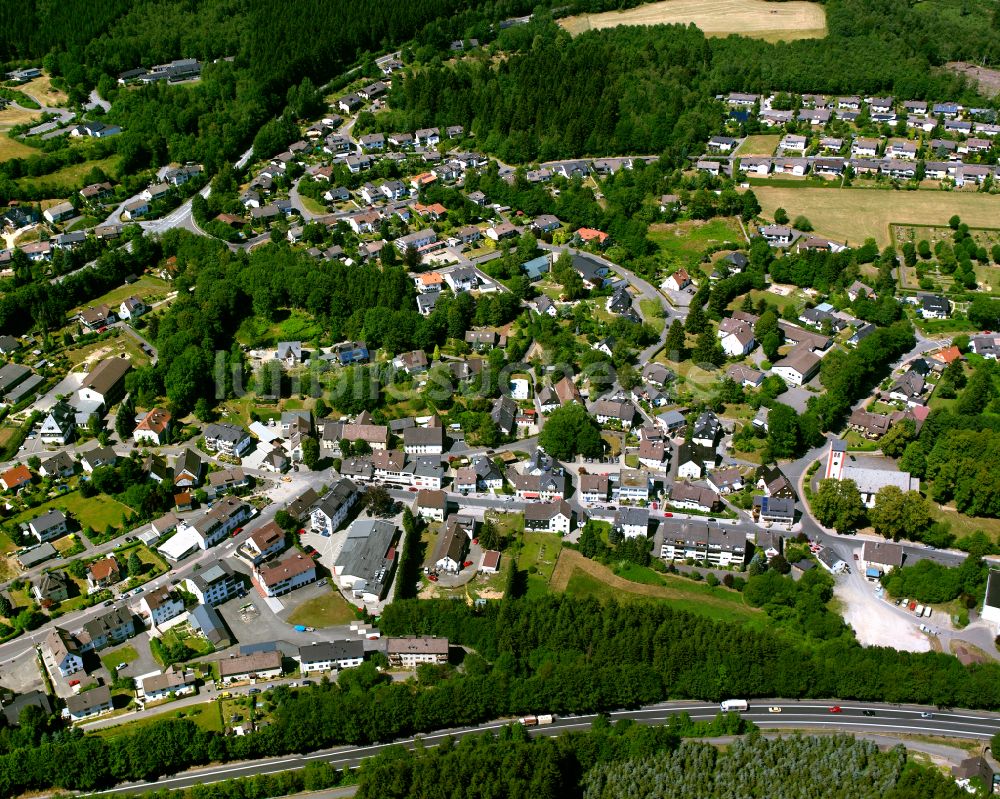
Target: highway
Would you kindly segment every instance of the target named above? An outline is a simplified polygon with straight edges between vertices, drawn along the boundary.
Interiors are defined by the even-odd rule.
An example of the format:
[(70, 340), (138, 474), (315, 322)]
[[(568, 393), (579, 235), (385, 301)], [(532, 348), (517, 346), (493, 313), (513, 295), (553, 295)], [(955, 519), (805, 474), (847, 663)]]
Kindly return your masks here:
[[(742, 716), (766, 731), (849, 732), (895, 736), (918, 735), (986, 741), (1000, 729), (1000, 714), (959, 710), (944, 711), (928, 707), (807, 700), (756, 699)], [(125, 783), (100, 793), (120, 793), (137, 794), (160, 789), (179, 789), (231, 779), (298, 769), (314, 761), (326, 762), (337, 768), (354, 767), (394, 745), (412, 748), (419, 742), (425, 748), (435, 747), (446, 737), (458, 738), (498, 730), (513, 721), (509, 719), (489, 722), (482, 725), (445, 730), (367, 746), (341, 747), (312, 753), (201, 767), (153, 782)], [(663, 724), (674, 714), (686, 711), (693, 720), (711, 720), (719, 711), (718, 704), (685, 701), (661, 703), (633, 710), (621, 710), (606, 714), (613, 720), (629, 719), (644, 724)], [(589, 729), (597, 714), (558, 716), (552, 725), (530, 728), (533, 734), (555, 735)], [(770, 713), (769, 707), (781, 707), (781, 713)], [(831, 707), (839, 707), (841, 712), (831, 712)]]

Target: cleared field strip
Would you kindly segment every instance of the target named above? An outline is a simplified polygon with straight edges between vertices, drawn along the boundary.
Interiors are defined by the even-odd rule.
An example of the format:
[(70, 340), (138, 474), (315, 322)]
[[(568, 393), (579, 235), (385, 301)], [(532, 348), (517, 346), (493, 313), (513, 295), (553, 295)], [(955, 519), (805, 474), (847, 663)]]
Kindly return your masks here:
[(795, 0), (791, 2), (766, 2), (762, 0), (663, 0), (627, 10), (578, 15), (559, 20), (559, 24), (574, 35), (590, 30), (615, 27), (621, 25), (694, 24), (709, 36), (722, 36), (736, 34), (773, 41), (823, 37), (827, 34), (824, 8), (820, 4)]
[(1000, 221), (1000, 196), (973, 192), (901, 191), (866, 189), (798, 188), (753, 186), (765, 217), (772, 217), (776, 208), (784, 208), (792, 219), (803, 214), (811, 221), (818, 235), (857, 246), (870, 236), (883, 248), (890, 243), (890, 224), (943, 225), (955, 214), (972, 227), (996, 227)]

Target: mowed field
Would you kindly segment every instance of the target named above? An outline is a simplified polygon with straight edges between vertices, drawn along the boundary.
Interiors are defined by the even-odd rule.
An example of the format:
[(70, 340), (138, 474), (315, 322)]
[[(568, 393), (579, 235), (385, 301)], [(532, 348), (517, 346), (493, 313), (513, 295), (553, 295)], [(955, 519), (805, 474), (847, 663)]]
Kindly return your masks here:
[(789, 2), (766, 2), (762, 0), (664, 0), (626, 10), (573, 16), (559, 20), (559, 24), (574, 35), (590, 30), (608, 28), (624, 25), (686, 24), (693, 23), (707, 35), (720, 36), (735, 34), (775, 41), (825, 37), (827, 32), (824, 8), (820, 4), (796, 0)]
[(970, 192), (902, 191), (855, 189), (798, 188), (753, 186), (765, 217), (772, 217), (776, 208), (784, 208), (792, 219), (801, 214), (809, 219), (818, 235), (855, 246), (872, 236), (882, 248), (890, 243), (889, 225), (893, 223), (931, 225), (946, 224), (951, 215), (958, 214), (964, 222), (974, 227), (995, 227), (1000, 219), (1000, 196)]

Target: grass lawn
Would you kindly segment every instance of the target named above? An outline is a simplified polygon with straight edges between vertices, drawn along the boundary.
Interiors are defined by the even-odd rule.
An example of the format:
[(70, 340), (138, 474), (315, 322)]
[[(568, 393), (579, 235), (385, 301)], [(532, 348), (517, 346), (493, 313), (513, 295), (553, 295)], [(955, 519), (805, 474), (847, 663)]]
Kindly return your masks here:
[(16, 546), (6, 533), (0, 530), (0, 552), (6, 553), (13, 552), (18, 548)]
[(519, 570), (528, 571), (528, 583), (527, 596), (532, 597), (541, 596), (548, 592), (548, 585), (555, 567), (556, 562), (562, 549), (560, 536), (544, 532), (525, 532), (517, 547), (516, 556)]
[(662, 308), (657, 301), (648, 299), (641, 299), (639, 303), (641, 314), (645, 322), (655, 329), (658, 332), (662, 332), (665, 324)]
[(59, 496), (36, 507), (21, 513), (11, 519), (13, 523), (24, 522), (43, 514), (52, 509), (58, 509), (70, 515), (80, 523), (81, 527), (89, 526), (98, 531), (103, 531), (109, 524), (120, 525), (123, 514), (130, 513), (130, 509), (113, 498), (103, 495), (85, 498), (77, 490)]
[(782, 137), (778, 134), (760, 134), (747, 136), (736, 152), (737, 156), (772, 156)]
[(574, 35), (590, 30), (614, 27), (621, 25), (694, 24), (709, 36), (726, 36), (733, 33), (769, 41), (786, 41), (805, 38), (822, 38), (827, 34), (825, 14), (821, 4), (797, 1), (782, 3), (778, 6), (761, 0), (714, 0), (708, 4), (700, 0), (661, 0), (625, 10), (571, 16), (559, 20), (560, 25)]
[(78, 189), (82, 186), (84, 177), (96, 166), (113, 178), (117, 175), (119, 159), (116, 155), (108, 158), (86, 161), (79, 164), (72, 164), (49, 174), (35, 177), (25, 177), (15, 180), (19, 187), (36, 189), (42, 187), (51, 188), (54, 195)]
[(125, 663), (130, 663), (138, 659), (139, 655), (135, 648), (129, 645), (126, 645), (114, 651), (109, 652), (101, 657), (101, 661), (105, 668), (113, 675), (115, 674), (119, 665)]
[(890, 244), (890, 225), (944, 225), (952, 214), (958, 214), (965, 223), (977, 227), (995, 226), (1000, 218), (1000, 196), (962, 191), (881, 191), (856, 188), (839, 189), (797, 188), (766, 186), (754, 187), (764, 217), (773, 217), (775, 208), (784, 207), (792, 219), (801, 213), (810, 219), (818, 235), (858, 246), (867, 237), (875, 238), (880, 248)]
[(678, 223), (661, 223), (650, 225), (648, 236), (664, 254), (689, 260), (700, 257), (708, 246), (728, 242), (745, 242), (744, 236), (736, 218), (717, 218), (707, 221), (686, 221)]
[(168, 710), (154, 715), (146, 715), (140, 720), (128, 722), (120, 725), (96, 730), (91, 734), (106, 738), (113, 738), (129, 734), (140, 728), (163, 721), (180, 718), (192, 720), (205, 731), (222, 732), (223, 728), (220, 704), (216, 701), (211, 701), (200, 705), (195, 705), (172, 711)]
[(310, 212), (316, 214), (327, 214), (328, 210), (325, 204), (305, 195), (300, 194), (300, 199), (304, 207)]
[(570, 570), (569, 578), (563, 590), (570, 595), (581, 597), (593, 597), (603, 601), (629, 602), (656, 599), (668, 601), (671, 607), (719, 621), (736, 622), (756, 621), (759, 613), (743, 604), (741, 595), (721, 587), (712, 588), (702, 583), (668, 575), (660, 575), (650, 569), (630, 565), (617, 575), (603, 565), (585, 559), (577, 554), (584, 564), (574, 564)]
[(342, 596), (339, 592), (331, 591), (300, 604), (287, 619), (288, 624), (310, 626), (319, 628), (350, 624), (358, 618), (354, 608)]
[(149, 361), (149, 357), (141, 349), (139, 344), (132, 336), (116, 330), (116, 334), (85, 346), (70, 348), (64, 352), (74, 367), (88, 361), (88, 368), (92, 368), (98, 360), (115, 357), (125, 353), (132, 361), (134, 367), (146, 365)]

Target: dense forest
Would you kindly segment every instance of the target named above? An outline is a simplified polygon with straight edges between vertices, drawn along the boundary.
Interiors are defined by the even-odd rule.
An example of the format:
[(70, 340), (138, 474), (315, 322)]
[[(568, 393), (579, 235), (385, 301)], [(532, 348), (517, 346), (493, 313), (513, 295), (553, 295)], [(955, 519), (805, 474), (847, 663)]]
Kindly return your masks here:
[(673, 750), (666, 750), (645, 759), (602, 763), (587, 774), (584, 781), (583, 799), (622, 799), (639, 796), (678, 799), (709, 797), (764, 797), (778, 799), (807, 796), (813, 799), (900, 799), (920, 796), (958, 799), (967, 794), (938, 771), (906, 764), (906, 754), (901, 746), (882, 753), (874, 743), (845, 736), (819, 737), (795, 737), (773, 740), (752, 736), (738, 740), (722, 752), (711, 744), (688, 742)]
[(984, 5), (957, 16), (933, 3), (922, 4), (918, 15), (902, 0), (832, 0), (827, 5), (830, 34), (827, 38), (774, 44), (738, 37), (711, 40), (692, 26), (630, 27), (588, 32), (573, 38), (539, 14), (530, 26), (503, 32), (496, 45), (513, 53), (500, 61), (483, 56), (453, 63), (424, 65), (394, 84), (389, 103), (395, 111), (378, 119), (385, 130), (461, 124), (475, 132), (481, 147), (513, 163), (575, 156), (638, 153), (664, 154), (675, 160), (699, 150), (702, 141), (720, 125), (724, 110), (714, 96), (730, 91), (760, 91), (889, 93), (901, 97), (971, 97), (957, 76), (931, 68), (953, 58), (995, 58), (1000, 17)]

